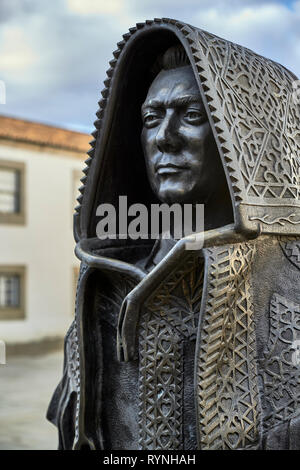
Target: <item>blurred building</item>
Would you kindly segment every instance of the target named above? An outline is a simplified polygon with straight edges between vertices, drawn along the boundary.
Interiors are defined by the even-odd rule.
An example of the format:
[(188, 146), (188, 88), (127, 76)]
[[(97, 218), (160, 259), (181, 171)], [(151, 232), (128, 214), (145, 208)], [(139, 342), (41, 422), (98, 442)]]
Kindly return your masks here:
[(61, 343), (74, 314), (74, 292), (79, 263), (74, 254), (74, 243), (72, 231), (72, 221), (81, 172), (90, 135), (32, 122), (0, 116), (0, 339), (6, 342), (8, 354), (14, 352), (34, 352), (55, 348)]

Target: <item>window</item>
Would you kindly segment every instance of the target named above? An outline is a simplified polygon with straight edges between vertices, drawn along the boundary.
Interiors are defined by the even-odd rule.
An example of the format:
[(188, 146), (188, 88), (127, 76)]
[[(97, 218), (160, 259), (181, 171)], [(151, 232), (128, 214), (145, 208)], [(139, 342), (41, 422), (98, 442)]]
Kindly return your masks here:
[(24, 202), (25, 204), (24, 197), (25, 194), (24, 189), (24, 181), (25, 167), (23, 163), (0, 160), (0, 223), (25, 224)]
[(20, 302), (20, 276), (15, 274), (6, 274), (0, 273), (0, 308), (11, 307), (15, 308), (19, 306)]
[(25, 314), (25, 268), (21, 266), (0, 266), (0, 320), (12, 320), (24, 318)]
[(3, 168), (0, 167), (0, 211), (3, 213), (12, 213), (19, 212), (20, 200), (19, 187), (20, 189), (20, 182), (19, 184), (20, 176), (19, 171)]

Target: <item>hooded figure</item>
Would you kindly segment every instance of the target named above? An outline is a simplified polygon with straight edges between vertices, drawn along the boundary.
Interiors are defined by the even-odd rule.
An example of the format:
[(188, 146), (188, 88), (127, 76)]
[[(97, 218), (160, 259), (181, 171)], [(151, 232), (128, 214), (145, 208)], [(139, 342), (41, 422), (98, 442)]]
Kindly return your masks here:
[[(293, 83), (297, 78), (284, 67), (249, 50), (194, 27), (169, 19), (155, 19), (131, 28), (120, 43), (108, 70), (92, 141), (74, 222), (77, 255), (82, 261), (76, 299), (76, 316), (66, 336), (64, 373), (49, 406), (48, 419), (58, 427), (60, 449), (300, 449), (300, 295), (299, 291), (300, 271), (300, 153), (299, 108), (293, 99)], [(215, 190), (222, 186), (223, 200), (208, 209), (202, 249), (186, 250), (187, 236), (176, 243), (147, 240), (128, 240), (122, 234), (114, 240), (101, 240), (96, 236), (97, 206), (108, 202), (118, 209), (118, 196), (126, 194), (129, 204), (143, 204), (148, 208), (162, 200), (149, 179), (149, 172), (143, 156), (151, 131), (144, 133), (141, 109), (155, 76), (153, 66), (168, 49), (182, 47), (200, 94), (218, 158), (211, 183)], [(156, 117), (144, 117), (144, 124), (153, 121)]]

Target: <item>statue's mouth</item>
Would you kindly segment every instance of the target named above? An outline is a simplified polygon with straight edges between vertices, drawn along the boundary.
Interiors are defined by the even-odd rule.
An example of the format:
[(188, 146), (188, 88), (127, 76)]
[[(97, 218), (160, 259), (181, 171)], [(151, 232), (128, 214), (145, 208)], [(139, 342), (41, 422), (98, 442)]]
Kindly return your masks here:
[(156, 173), (160, 175), (176, 174), (188, 169), (188, 166), (180, 165), (176, 165), (172, 163), (167, 163), (169, 164), (158, 164), (156, 168)]

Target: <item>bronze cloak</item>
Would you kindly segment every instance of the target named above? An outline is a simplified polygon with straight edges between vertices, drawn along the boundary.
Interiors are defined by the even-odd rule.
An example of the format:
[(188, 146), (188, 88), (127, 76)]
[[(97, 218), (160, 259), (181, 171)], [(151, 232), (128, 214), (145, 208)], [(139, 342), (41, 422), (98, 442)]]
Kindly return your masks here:
[[(139, 434), (139, 448), (152, 449), (300, 449), (300, 364), (299, 355), (300, 333), (300, 199), (300, 137), (299, 124), (300, 108), (293, 99), (293, 83), (297, 78), (282, 66), (243, 47), (186, 24), (170, 19), (156, 19), (139, 24), (123, 36), (108, 70), (92, 141), (74, 222), (77, 255), (82, 261), (77, 293), (75, 319), (66, 337), (64, 374), (49, 406), (48, 417), (59, 428), (60, 448), (109, 448), (105, 434), (109, 426), (110, 396), (103, 384), (109, 374), (107, 364), (111, 359), (107, 336), (102, 334), (99, 318), (111, 312), (117, 334), (113, 355), (119, 353), (108, 367), (119, 376), (118, 385), (130, 394), (131, 387), (138, 403), (119, 426), (124, 429), (128, 419), (128, 448), (137, 448), (137, 442), (129, 436)], [(231, 225), (204, 233), (204, 247), (198, 251), (185, 251), (183, 238), (149, 274), (144, 270), (142, 261), (150, 255), (152, 244), (120, 240), (107, 244), (95, 238), (96, 208), (102, 201), (117, 205), (118, 195), (128, 195), (128, 204), (157, 202), (151, 192), (144, 167), (140, 139), (141, 123), (139, 109), (151, 81), (149, 70), (160, 53), (179, 41), (185, 48), (195, 75), (216, 141), (231, 195), (233, 218)], [(181, 360), (184, 338), (194, 341), (193, 358), (193, 391), (184, 395)], [(188, 427), (185, 414), (194, 427), (190, 443), (183, 439)], [(167, 389), (160, 390), (152, 384), (168, 383)], [(159, 320), (164, 326), (156, 331)], [(189, 408), (189, 395), (194, 404)]]

